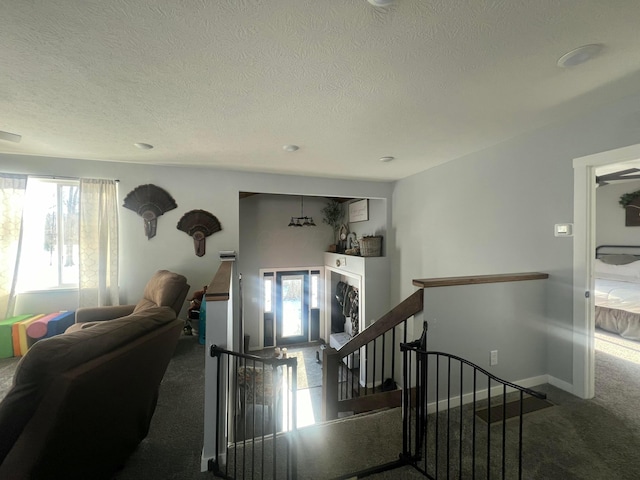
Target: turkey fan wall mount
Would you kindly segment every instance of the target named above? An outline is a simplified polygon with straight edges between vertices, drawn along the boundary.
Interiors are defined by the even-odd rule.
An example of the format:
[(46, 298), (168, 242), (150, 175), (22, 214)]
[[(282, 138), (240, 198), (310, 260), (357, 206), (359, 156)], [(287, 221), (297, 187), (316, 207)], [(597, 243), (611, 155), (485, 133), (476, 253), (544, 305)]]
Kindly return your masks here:
[(135, 212), (143, 218), (145, 234), (149, 240), (156, 235), (157, 225), (157, 218), (166, 212), (177, 208), (177, 204), (171, 195), (165, 190), (153, 184), (139, 185), (125, 197), (123, 206)]
[(184, 214), (177, 224), (177, 229), (181, 230), (193, 238), (195, 251), (196, 255), (201, 257), (205, 255), (206, 247), (206, 237), (222, 230), (219, 220), (212, 214), (204, 210), (193, 210)]

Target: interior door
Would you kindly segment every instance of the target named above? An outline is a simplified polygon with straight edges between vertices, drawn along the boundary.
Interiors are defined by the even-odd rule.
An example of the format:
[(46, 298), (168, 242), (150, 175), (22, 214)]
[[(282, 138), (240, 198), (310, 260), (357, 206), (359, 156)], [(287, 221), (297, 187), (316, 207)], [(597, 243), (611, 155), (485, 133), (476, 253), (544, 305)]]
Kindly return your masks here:
[(308, 342), (309, 336), (309, 271), (283, 271), (276, 274), (276, 345), (283, 345)]

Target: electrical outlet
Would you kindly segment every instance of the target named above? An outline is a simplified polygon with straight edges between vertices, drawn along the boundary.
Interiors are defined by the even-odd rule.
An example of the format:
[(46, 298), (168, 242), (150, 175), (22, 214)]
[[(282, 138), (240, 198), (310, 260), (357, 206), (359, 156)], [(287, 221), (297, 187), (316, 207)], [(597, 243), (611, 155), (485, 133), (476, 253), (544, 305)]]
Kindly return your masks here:
[(496, 350), (494, 350), (490, 352), (490, 365), (493, 366), (497, 365), (498, 363), (498, 351)]

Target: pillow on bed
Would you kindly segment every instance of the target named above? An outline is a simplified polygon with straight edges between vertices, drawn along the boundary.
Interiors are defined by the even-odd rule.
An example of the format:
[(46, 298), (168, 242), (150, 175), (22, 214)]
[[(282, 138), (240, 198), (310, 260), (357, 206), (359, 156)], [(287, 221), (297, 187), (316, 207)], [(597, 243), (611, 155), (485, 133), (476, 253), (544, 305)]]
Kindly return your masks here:
[(595, 275), (597, 278), (622, 281), (640, 283), (640, 261), (636, 261), (625, 265), (614, 265), (608, 264), (597, 258), (594, 263)]
[(638, 258), (633, 255), (629, 254), (605, 254), (607, 255), (602, 255), (598, 258), (604, 263), (614, 265), (624, 265), (638, 261)]

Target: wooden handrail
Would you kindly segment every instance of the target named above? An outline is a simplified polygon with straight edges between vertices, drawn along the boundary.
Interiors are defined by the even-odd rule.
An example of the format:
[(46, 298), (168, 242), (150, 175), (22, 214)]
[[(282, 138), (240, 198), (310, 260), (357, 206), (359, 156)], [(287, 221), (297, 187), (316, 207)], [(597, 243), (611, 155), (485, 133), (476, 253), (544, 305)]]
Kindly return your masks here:
[(222, 261), (213, 279), (207, 288), (207, 291), (205, 295), (206, 301), (229, 301), (230, 286), (232, 270), (232, 261)]
[(353, 353), (373, 340), (401, 323), (417, 313), (423, 310), (423, 290), (418, 290), (370, 326), (355, 336), (340, 348), (338, 352), (341, 358)]
[(530, 280), (546, 279), (550, 276), (546, 273), (534, 272), (523, 273), (454, 277), (413, 280), (413, 285), (422, 287), (370, 326), (351, 339), (337, 351), (330, 347), (323, 350), (323, 393), (322, 412), (324, 420), (334, 419), (338, 417), (338, 411), (349, 411), (360, 412), (383, 407), (399, 406), (401, 402), (401, 391), (375, 392), (369, 395), (338, 400), (338, 368), (343, 358), (357, 351), (409, 318), (423, 311), (424, 305), (424, 288), (491, 283), (512, 282)]
[(497, 274), (491, 275), (462, 276), (456, 277), (433, 278), (423, 279), (413, 279), (413, 285), (423, 288), (428, 288), (446, 286), (468, 285), (490, 283), (511, 282), (531, 280), (547, 279), (550, 274), (537, 272), (527, 272), (525, 273)]

